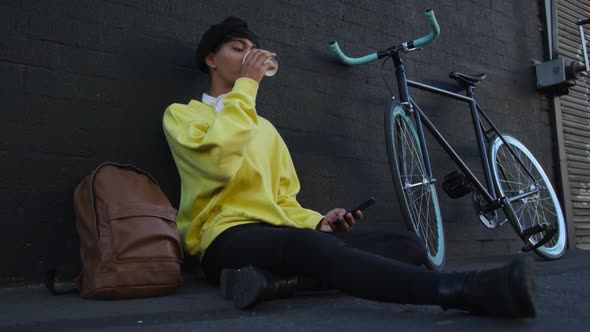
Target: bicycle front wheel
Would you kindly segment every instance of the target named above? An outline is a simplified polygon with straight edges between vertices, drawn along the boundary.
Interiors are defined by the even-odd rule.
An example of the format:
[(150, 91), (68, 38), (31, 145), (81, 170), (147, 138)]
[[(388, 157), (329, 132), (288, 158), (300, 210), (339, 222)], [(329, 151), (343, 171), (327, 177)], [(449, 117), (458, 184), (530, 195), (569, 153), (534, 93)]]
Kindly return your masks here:
[[(496, 136), (491, 145), (490, 156), (493, 174), (499, 194), (509, 199), (514, 196), (524, 194), (540, 188), (540, 191), (530, 196), (511, 201), (516, 220), (513, 224), (519, 232), (543, 223), (547, 223), (556, 228), (557, 232), (550, 241), (534, 250), (537, 254), (547, 259), (556, 259), (562, 256), (566, 247), (567, 232), (562, 211), (554, 189), (540, 165), (528, 149), (516, 139), (508, 135), (502, 135), (506, 142), (514, 152), (514, 156), (500, 138)], [(533, 245), (539, 242), (545, 233), (531, 235), (530, 240)], [(531, 173), (532, 177), (527, 173), (523, 166)], [(517, 157), (521, 160), (522, 164), (518, 161)]]
[(435, 187), (428, 175), (417, 133), (411, 120), (404, 109), (400, 105), (387, 108), (385, 120), (387, 151), (397, 196), (407, 228), (413, 231), (423, 240), (428, 253), (427, 267), (432, 270), (442, 270), (445, 260), (445, 245), (442, 221)]

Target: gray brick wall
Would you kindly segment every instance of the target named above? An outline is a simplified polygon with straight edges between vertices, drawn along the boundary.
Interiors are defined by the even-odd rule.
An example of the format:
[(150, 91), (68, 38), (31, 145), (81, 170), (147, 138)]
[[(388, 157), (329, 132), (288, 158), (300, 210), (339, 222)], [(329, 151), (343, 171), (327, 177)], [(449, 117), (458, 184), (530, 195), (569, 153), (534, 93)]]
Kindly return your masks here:
[[(478, 1), (290, 0), (263, 1), (127, 0), (71, 0), (51, 1), (13, 0), (0, 2), (0, 95), (2, 102), (0, 140), (0, 249), (3, 265), (0, 277), (1, 282), (39, 281), (48, 267), (56, 266), (71, 276), (79, 269), (78, 242), (73, 219), (72, 196), (76, 184), (102, 161), (131, 162), (153, 173), (175, 206), (179, 200), (179, 179), (161, 130), (161, 115), (168, 104), (198, 98), (207, 86), (207, 78), (193, 68), (194, 45), (208, 26), (231, 14), (245, 18), (261, 38), (262, 46), (279, 54), (280, 74), (263, 82), (258, 101), (258, 112), (275, 124), (289, 146), (302, 183), (301, 204), (321, 212), (358, 203), (370, 195), (379, 202), (369, 210), (359, 228), (403, 227), (389, 172), (383, 137), (383, 112), (388, 93), (380, 76), (380, 63), (354, 67), (340, 66), (327, 51), (328, 42), (337, 39), (348, 54), (357, 56), (427, 33), (422, 10), (434, 7), (443, 31), (438, 41), (423, 50), (404, 57), (410, 77), (422, 81), (450, 86), (447, 74), (453, 70), (488, 73), (488, 77), (477, 93), (480, 101), (505, 132), (516, 133), (535, 153), (552, 174), (554, 165), (550, 115), (535, 90), (531, 58), (543, 59), (539, 1), (482, 0)], [(451, 257), (495, 254), (518, 250), (515, 234), (507, 228), (494, 232), (486, 231), (476, 222), (469, 197), (451, 202), (441, 191), (449, 251)], [(418, 93), (416, 98), (472, 165), (479, 166), (468, 126), (467, 110), (462, 105)], [(431, 142), (435, 172), (439, 179), (454, 168), (438, 146)], [(391, 65), (386, 65), (386, 75), (392, 79)]]

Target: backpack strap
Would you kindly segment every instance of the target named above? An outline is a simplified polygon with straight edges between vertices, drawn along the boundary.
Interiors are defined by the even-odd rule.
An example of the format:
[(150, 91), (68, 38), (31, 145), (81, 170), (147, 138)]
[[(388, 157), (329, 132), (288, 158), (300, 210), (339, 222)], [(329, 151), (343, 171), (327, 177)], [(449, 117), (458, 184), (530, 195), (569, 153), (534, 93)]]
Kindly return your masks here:
[(111, 219), (116, 219), (128, 217), (133, 216), (147, 216), (158, 217), (164, 219), (168, 221), (175, 222), (176, 216), (177, 211), (173, 208), (169, 207), (155, 206), (142, 205), (132, 206), (118, 206), (116, 205), (111, 208), (110, 215), (109, 215)]

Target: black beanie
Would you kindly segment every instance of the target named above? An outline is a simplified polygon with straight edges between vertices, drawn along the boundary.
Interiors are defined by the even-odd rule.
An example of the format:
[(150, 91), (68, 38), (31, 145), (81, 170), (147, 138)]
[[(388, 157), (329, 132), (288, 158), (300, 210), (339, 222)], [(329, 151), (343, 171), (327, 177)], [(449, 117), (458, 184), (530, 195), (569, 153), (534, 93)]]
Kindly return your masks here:
[(208, 67), (205, 61), (206, 57), (230, 37), (246, 38), (258, 47), (259, 45), (256, 35), (248, 29), (247, 23), (239, 18), (230, 16), (220, 23), (211, 26), (203, 35), (196, 50), (196, 64), (203, 73), (209, 73)]

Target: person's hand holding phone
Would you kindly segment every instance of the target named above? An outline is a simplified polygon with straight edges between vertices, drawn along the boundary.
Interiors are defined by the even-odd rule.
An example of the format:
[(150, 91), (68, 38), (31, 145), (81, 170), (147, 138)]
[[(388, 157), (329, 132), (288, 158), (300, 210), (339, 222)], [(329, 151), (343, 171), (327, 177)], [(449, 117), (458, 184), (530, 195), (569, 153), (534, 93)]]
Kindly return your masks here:
[(351, 209), (345, 210), (347, 209), (337, 208), (329, 211), (321, 221), (316, 228), (318, 231), (329, 232), (340, 231), (345, 232), (350, 230), (355, 223), (355, 222), (363, 218), (363, 210), (374, 204), (375, 200), (372, 198)]
[(328, 212), (316, 228), (317, 230), (325, 232), (329, 232), (340, 231), (345, 232), (350, 230), (356, 221), (362, 219), (362, 211), (356, 211), (353, 217), (353, 213), (347, 213), (345, 215), (346, 210), (342, 208), (336, 208)]

